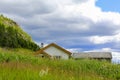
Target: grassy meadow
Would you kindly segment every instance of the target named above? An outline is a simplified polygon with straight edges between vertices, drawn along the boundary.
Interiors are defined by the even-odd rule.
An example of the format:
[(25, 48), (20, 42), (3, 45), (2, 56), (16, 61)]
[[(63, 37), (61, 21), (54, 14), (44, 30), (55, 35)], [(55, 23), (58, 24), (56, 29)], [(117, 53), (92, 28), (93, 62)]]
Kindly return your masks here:
[(6, 49), (0, 48), (0, 80), (120, 80), (120, 65), (114, 64), (108, 63), (110, 62), (102, 61), (102, 62), (94, 60), (86, 60), (88, 59), (76, 60), (71, 59), (69, 60), (55, 60), (43, 59), (34, 56), (32, 51), (24, 49)]

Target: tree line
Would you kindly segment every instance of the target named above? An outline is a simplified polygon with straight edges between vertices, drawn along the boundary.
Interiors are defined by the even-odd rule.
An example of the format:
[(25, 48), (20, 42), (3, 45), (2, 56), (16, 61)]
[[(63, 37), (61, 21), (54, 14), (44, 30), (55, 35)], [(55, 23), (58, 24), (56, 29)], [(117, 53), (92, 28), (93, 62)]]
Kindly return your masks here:
[(4, 24), (0, 23), (0, 46), (2, 47), (17, 48), (25, 48), (30, 49), (35, 51), (39, 49), (39, 46), (31, 40), (30, 39), (32, 38), (25, 38), (29, 36), (29, 35), (24, 34), (26, 33), (19, 33), (18, 29), (20, 28), (16, 28), (12, 26), (10, 26), (6, 27)]

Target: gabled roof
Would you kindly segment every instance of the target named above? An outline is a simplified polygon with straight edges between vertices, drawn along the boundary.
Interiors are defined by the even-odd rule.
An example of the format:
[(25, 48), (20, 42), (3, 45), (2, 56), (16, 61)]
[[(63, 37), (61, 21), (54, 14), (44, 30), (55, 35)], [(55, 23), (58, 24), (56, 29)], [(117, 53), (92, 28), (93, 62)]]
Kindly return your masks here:
[[(72, 53), (61, 47), (54, 43), (52, 43), (43, 48), (39, 50), (34, 54), (38, 54), (45, 53), (48, 54), (43, 50), (45, 50), (52, 46), (64, 52), (69, 55), (73, 54)], [(49, 53), (48, 55), (50, 56)]]
[(84, 52), (80, 53), (73, 53), (73, 57), (76, 58), (111, 58), (112, 60), (112, 56), (111, 52)]

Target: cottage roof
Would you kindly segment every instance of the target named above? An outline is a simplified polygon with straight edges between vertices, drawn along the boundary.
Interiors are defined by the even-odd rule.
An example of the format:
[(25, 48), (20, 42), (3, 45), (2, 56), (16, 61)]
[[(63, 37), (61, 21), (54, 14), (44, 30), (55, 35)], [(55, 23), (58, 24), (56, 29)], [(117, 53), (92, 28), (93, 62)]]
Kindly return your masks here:
[(61, 47), (54, 43), (52, 43), (43, 48), (37, 51), (36, 54), (46, 53), (47, 54), (44, 50), (45, 50), (52, 46), (53, 47), (54, 47), (60, 50), (65, 52), (66, 54), (71, 55), (72, 53)]
[(82, 52), (80, 53), (73, 53), (73, 57), (76, 58), (112, 58), (112, 56), (111, 52)]

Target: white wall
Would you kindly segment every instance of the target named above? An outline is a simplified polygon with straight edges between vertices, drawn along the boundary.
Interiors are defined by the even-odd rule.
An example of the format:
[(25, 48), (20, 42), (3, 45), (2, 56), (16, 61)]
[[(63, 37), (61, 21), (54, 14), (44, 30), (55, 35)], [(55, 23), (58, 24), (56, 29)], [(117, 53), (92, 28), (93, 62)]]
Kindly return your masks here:
[(61, 56), (62, 59), (69, 59), (69, 55), (63, 51), (58, 49), (58, 48), (52, 46), (44, 50), (45, 52), (52, 56)]

